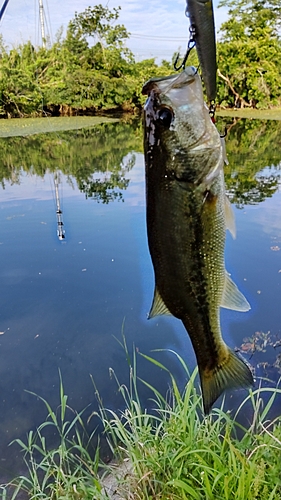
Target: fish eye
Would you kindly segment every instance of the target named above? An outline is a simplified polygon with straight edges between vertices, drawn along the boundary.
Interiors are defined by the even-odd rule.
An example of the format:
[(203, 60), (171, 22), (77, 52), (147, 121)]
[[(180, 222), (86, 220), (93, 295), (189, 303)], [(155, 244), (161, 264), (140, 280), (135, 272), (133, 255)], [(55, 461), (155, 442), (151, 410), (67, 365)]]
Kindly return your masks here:
[(161, 107), (157, 114), (157, 118), (160, 123), (166, 128), (169, 128), (173, 119), (173, 115), (172, 111), (168, 108), (166, 107)]

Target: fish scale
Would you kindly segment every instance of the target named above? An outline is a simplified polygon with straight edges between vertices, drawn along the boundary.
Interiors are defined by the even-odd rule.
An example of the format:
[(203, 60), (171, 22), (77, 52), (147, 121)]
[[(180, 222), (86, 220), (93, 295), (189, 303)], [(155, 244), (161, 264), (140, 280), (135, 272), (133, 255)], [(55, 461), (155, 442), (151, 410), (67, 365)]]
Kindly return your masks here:
[(145, 85), (143, 91), (148, 97), (144, 112), (144, 143), (146, 170), (147, 227), (148, 243), (155, 274), (155, 287), (153, 303), (149, 315), (150, 319), (159, 314), (171, 314), (182, 321), (190, 337), (196, 355), (201, 381), (204, 409), (207, 414), (213, 404), (225, 388), (253, 385), (253, 378), (250, 369), (223, 341), (220, 326), (220, 307), (227, 307), (235, 310), (246, 311), (251, 307), (225, 271), (224, 256), (225, 232), (228, 225), (234, 233), (233, 215), (226, 199), (223, 174), (224, 154), (219, 134), (210, 119), (207, 107), (204, 102), (200, 78), (194, 68), (187, 68), (179, 75), (151, 79)]

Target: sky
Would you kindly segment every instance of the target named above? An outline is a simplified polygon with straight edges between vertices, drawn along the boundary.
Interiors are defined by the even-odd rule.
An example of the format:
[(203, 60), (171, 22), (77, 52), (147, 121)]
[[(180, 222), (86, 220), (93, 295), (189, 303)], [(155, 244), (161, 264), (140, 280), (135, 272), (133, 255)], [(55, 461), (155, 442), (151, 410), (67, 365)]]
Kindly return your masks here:
[[(131, 49), (137, 60), (154, 57), (159, 61), (163, 59), (171, 60), (172, 55), (180, 48), (185, 51), (188, 38), (189, 21), (185, 14), (186, 0), (151, 0), (146, 2), (134, 0), (98, 0), (94, 3), (89, 0), (43, 0), (47, 29), (54, 43), (58, 31), (62, 25), (65, 33), (68, 22), (74, 18), (75, 12), (82, 12), (90, 5), (100, 3), (110, 8), (122, 6), (118, 23), (123, 24), (131, 34), (130, 38), (127, 42), (127, 46)], [(39, 0), (10, 0), (0, 24), (0, 31), (3, 36), (5, 44), (10, 47), (29, 40), (35, 45), (41, 45), (39, 17)], [(216, 32), (227, 16), (225, 8), (217, 9), (218, 0), (214, 0)], [(5, 0), (0, 0), (1, 8)]]

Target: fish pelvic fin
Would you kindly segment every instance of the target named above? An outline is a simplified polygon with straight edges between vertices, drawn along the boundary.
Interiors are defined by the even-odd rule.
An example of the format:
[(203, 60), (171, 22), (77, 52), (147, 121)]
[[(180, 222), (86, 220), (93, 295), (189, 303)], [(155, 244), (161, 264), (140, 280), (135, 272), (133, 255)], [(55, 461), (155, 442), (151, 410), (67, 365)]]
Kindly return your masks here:
[(211, 370), (200, 370), (200, 375), (203, 399), (204, 410), (205, 414), (209, 413), (213, 404), (225, 389), (254, 386), (254, 381), (252, 373), (249, 367), (240, 355), (239, 356), (226, 346), (225, 345), (226, 350), (221, 363)]
[(243, 294), (241, 293), (236, 285), (230, 277), (230, 275), (225, 271), (225, 280), (223, 293), (221, 302), (220, 306), (224, 308), (242, 312), (246, 312), (250, 310), (251, 306)]
[(161, 315), (171, 315), (171, 313), (166, 306), (156, 286), (154, 292), (154, 296), (152, 305), (150, 311), (148, 315), (148, 319), (150, 319), (156, 316)]

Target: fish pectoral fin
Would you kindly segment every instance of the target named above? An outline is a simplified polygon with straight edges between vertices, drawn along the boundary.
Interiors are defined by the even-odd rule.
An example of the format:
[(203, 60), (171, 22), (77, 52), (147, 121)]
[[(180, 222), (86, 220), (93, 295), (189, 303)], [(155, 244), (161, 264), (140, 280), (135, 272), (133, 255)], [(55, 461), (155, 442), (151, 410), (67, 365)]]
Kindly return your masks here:
[(150, 311), (148, 315), (148, 319), (150, 319), (158, 315), (171, 315), (170, 311), (169, 311), (159, 293), (157, 287), (155, 287), (153, 302)]
[(200, 373), (204, 410), (205, 414), (209, 413), (213, 404), (222, 393), (226, 389), (230, 388), (247, 387), (255, 385), (252, 373), (250, 369), (242, 357), (235, 354), (232, 350), (225, 346), (226, 350), (222, 360), (211, 370), (201, 370)]
[(241, 293), (236, 285), (230, 277), (230, 276), (226, 271), (225, 276), (225, 280), (224, 287), (221, 304), (220, 305), (221, 307), (233, 310), (244, 312), (249, 311), (251, 307), (245, 296)]
[(236, 229), (235, 218), (231, 203), (230, 202), (227, 196), (225, 194), (224, 203), (225, 219), (226, 223), (226, 227), (230, 232), (234, 240), (236, 237)]

